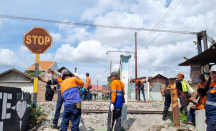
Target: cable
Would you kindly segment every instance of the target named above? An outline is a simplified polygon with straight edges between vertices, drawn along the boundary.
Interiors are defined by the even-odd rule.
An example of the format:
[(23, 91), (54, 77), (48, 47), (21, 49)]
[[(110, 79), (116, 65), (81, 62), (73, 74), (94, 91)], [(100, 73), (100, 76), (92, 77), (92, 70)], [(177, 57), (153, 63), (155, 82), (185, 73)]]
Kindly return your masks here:
[(140, 28), (124, 27), (113, 26), (99, 25), (90, 24), (78, 23), (69, 22), (57, 21), (51, 20), (39, 19), (35, 18), (23, 17), (14, 16), (4, 15), (0, 15), (0, 19), (1, 18), (16, 19), (21, 20), (39, 21), (40, 22), (55, 23), (60, 24), (73, 25), (80, 26), (95, 27), (106, 28), (115, 29), (130, 30), (145, 31), (150, 31), (165, 32), (175, 33), (188, 34), (192, 34), (196, 35), (198, 32), (181, 31), (166, 30), (162, 30), (148, 29)]
[[(162, 22), (156, 29), (157, 30), (163, 23), (171, 14), (181, 2), (182, 0), (179, 1), (179, 2), (174, 8)], [(141, 44), (137, 50), (140, 48), (141, 48), (142, 45), (150, 38), (151, 38), (151, 37), (155, 32), (154, 30), (151, 35)]]
[[(92, 76), (91, 78), (93, 78), (98, 75), (100, 75), (110, 70), (110, 68), (107, 68), (107, 69), (99, 73)], [(116, 65), (120, 63), (121, 62), (117, 62), (117, 63), (112, 65), (111, 68)]]
[[(159, 15), (156, 20), (154, 21), (155, 24), (150, 28), (155, 29), (159, 22), (160, 23), (159, 21), (157, 21), (163, 13), (167, 10), (165, 7), (163, 10)], [(145, 36), (146, 32), (143, 35), (140, 36), (143, 36), (143, 37), (140, 37), (140, 39), (138, 40), (138, 43), (141, 41), (144, 37)], [(174, 2), (172, 2), (169, 7), (171, 8), (174, 5)], [(175, 2), (178, 1), (176, 0)], [(165, 16), (165, 14), (163, 16)], [(169, 8), (168, 8), (169, 9)], [(161, 21), (161, 20), (160, 20)], [(139, 44), (138, 44), (139, 45)]]

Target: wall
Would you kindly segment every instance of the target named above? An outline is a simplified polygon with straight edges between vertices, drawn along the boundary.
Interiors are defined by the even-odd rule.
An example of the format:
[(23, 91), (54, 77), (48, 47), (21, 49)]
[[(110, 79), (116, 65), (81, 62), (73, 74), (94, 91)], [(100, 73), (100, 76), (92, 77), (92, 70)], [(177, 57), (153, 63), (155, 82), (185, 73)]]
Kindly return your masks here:
[(22, 91), (26, 92), (33, 93), (33, 82), (12, 82), (14, 83), (10, 82), (0, 82), (0, 86), (10, 87), (14, 87), (21, 88)]
[(160, 78), (155, 78), (151, 80), (150, 79), (150, 84), (154, 83), (158, 83), (165, 84), (167, 80), (168, 79)]
[(0, 81), (8, 81), (6, 82), (11, 81), (29, 81), (29, 78), (26, 78), (26, 77), (15, 72), (10, 72), (6, 74), (1, 77), (0, 76)]
[[(45, 94), (46, 90), (45, 83), (44, 83), (40, 81), (39, 80), (38, 87), (38, 92), (37, 97), (37, 101), (45, 101)], [(58, 95), (56, 90), (53, 98), (53, 101), (57, 101)]]
[(57, 70), (59, 69), (56, 61), (51, 67), (51, 69), (58, 71)]

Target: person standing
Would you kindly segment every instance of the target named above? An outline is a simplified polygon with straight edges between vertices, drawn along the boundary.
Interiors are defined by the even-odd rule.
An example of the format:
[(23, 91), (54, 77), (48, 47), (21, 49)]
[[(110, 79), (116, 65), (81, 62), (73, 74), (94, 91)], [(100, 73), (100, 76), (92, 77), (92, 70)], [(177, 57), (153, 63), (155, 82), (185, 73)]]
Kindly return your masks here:
[[(166, 115), (167, 117), (168, 110), (171, 104), (171, 94), (169, 80), (167, 80), (165, 84), (165, 86), (162, 92), (163, 92), (162, 95), (163, 96), (165, 97), (164, 108), (163, 112), (163, 116), (162, 119), (165, 120), (166, 120)], [(182, 90), (182, 85), (180, 81), (176, 80), (175, 82), (176, 84), (176, 88), (178, 91), (179, 92), (183, 91)]]
[(136, 87), (138, 95), (138, 100), (140, 101), (141, 100), (140, 97), (140, 90), (142, 92), (143, 96), (143, 100), (146, 101), (144, 91), (144, 85), (142, 80), (137, 80), (136, 83)]
[(61, 85), (61, 95), (63, 96), (64, 102), (64, 111), (63, 111), (61, 127), (60, 131), (67, 131), (68, 126), (70, 117), (72, 117), (71, 120), (72, 122), (71, 131), (79, 131), (79, 125), (81, 117), (81, 100), (79, 92), (79, 87), (77, 86), (83, 87), (84, 83), (83, 82), (80, 78), (76, 77), (71, 73), (67, 70), (62, 73), (62, 79), (63, 81)]
[(211, 79), (210, 78), (208, 79), (213, 81), (210, 85), (210, 88), (209, 85), (208, 87), (209, 83), (205, 84), (208, 86), (205, 86), (205, 90), (208, 91), (207, 94), (207, 98), (205, 107), (206, 119), (205, 121), (207, 125), (207, 131), (216, 131), (216, 65), (214, 65), (211, 67), (210, 74)]
[(168, 111), (169, 108), (171, 103), (171, 95), (169, 81), (168, 79), (165, 84), (165, 86), (163, 90), (162, 96), (166, 97), (165, 98), (164, 106), (163, 115), (162, 119), (165, 120), (166, 120), (166, 118)]
[[(58, 120), (60, 116), (61, 107), (62, 107), (64, 100), (61, 94), (61, 88), (60, 87), (63, 81), (61, 75), (57, 80), (58, 86), (57, 84), (58, 97), (56, 107), (55, 113), (53, 121), (52, 128), (57, 129), (58, 121)], [(65, 70), (62, 70), (62, 74), (63, 72)]]
[(45, 87), (46, 87), (45, 97), (45, 101), (52, 101), (54, 94), (54, 89), (55, 91), (54, 84), (58, 84), (54, 81), (53, 74), (54, 76), (54, 71), (50, 69), (48, 69), (46, 76), (45, 74), (45, 79), (43, 79), (39, 77), (37, 78), (40, 80), (46, 83)]
[(89, 87), (91, 84), (91, 80), (89, 76), (89, 73), (86, 73), (86, 79), (85, 92), (85, 96), (84, 100), (86, 100), (86, 96), (89, 102), (90, 100), (90, 96)]
[[(109, 109), (108, 118), (107, 130), (109, 131), (112, 130), (115, 120), (116, 122), (114, 130), (117, 131), (121, 131), (121, 116), (123, 104), (124, 90), (124, 83), (120, 80), (119, 80), (117, 72), (112, 72), (110, 78), (112, 82), (111, 83), (111, 100)], [(109, 127), (112, 126), (112, 128)]]
[(189, 114), (188, 113), (188, 111), (187, 107), (189, 104), (189, 99), (187, 99), (191, 97), (191, 96), (188, 91), (191, 90), (189, 91), (193, 93), (194, 91), (187, 82), (182, 79), (184, 79), (184, 75), (181, 73), (180, 72), (177, 76), (177, 79), (180, 83), (181, 81), (182, 88), (180, 88), (178, 89), (179, 93), (179, 97), (181, 106), (180, 108), (180, 112), (183, 112), (183, 110), (185, 111), (185, 115)]

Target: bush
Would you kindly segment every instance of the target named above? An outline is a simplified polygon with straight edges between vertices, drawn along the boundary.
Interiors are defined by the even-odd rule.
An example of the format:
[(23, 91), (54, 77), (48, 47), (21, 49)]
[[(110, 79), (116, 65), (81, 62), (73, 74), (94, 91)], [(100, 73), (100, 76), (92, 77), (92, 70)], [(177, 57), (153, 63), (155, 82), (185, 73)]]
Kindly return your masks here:
[[(43, 119), (47, 117), (47, 115), (42, 113), (44, 112), (41, 106), (37, 104), (36, 106), (36, 110), (35, 111), (31, 110), (30, 112), (30, 128), (32, 128), (39, 124), (43, 121)], [(31, 100), (31, 108), (32, 110), (33, 104), (33, 103)]]

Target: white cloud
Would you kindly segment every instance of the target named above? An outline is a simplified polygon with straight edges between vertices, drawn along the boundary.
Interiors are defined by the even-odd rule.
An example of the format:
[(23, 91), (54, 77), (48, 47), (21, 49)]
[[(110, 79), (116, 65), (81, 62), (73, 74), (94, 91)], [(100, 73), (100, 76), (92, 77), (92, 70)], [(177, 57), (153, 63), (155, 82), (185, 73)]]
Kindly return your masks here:
[(57, 61), (64, 62), (72, 62), (89, 63), (98, 63), (103, 64), (109, 62), (110, 57), (116, 59), (116, 55), (112, 53), (113, 54), (106, 55), (106, 52), (110, 50), (115, 51), (119, 50), (116, 48), (114, 48), (104, 45), (97, 41), (89, 40), (91, 41), (83, 41), (80, 43), (79, 43), (77, 47), (72, 46), (69, 44), (62, 44), (60, 48), (58, 48), (56, 54), (55, 53), (55, 58)]
[(86, 28), (82, 27), (77, 28), (76, 26), (76, 28), (72, 28), (69, 30), (68, 35), (65, 41), (65, 42), (70, 43), (72, 43), (76, 41), (80, 41), (89, 40), (91, 36), (91, 33), (86, 31)]
[(61, 41), (61, 34), (59, 33), (54, 33), (52, 32), (50, 33), (54, 41), (59, 42), (57, 41)]

